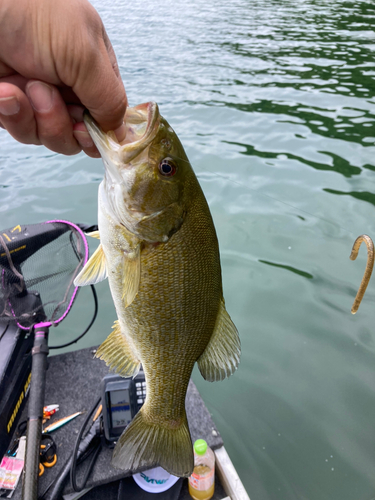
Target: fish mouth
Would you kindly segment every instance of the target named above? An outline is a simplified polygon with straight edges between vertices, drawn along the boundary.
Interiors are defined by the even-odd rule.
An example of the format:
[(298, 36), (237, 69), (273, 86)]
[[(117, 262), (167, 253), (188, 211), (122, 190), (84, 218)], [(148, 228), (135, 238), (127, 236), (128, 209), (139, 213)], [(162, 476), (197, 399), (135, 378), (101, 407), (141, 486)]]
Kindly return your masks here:
[(113, 131), (105, 133), (87, 111), (84, 113), (84, 122), (90, 135), (98, 149), (103, 159), (106, 166), (110, 170), (114, 177), (118, 177), (113, 170), (114, 165), (123, 167), (130, 163), (137, 156), (152, 142), (156, 135), (159, 127), (160, 119), (160, 115), (158, 105), (154, 102), (147, 102), (131, 108), (127, 108), (124, 121), (126, 129), (126, 138), (120, 143), (117, 139)]

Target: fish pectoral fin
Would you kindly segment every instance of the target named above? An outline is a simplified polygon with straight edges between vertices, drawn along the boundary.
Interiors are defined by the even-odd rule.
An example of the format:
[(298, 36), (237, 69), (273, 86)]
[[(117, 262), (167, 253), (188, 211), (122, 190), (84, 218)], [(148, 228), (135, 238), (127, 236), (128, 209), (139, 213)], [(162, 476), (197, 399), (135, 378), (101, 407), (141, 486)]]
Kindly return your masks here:
[(93, 231), (89, 233), (85, 233), (87, 236), (95, 238), (100, 240), (100, 235), (98, 230), (94, 231)]
[(173, 428), (167, 427), (156, 422), (150, 422), (145, 419), (142, 408), (136, 415), (120, 437), (115, 447), (111, 464), (115, 467), (124, 470), (135, 471), (141, 467), (147, 469), (160, 466), (173, 475), (180, 477), (188, 477), (192, 474), (194, 466), (194, 461), (193, 448), (187, 421), (186, 414), (184, 416), (180, 425)]
[(101, 359), (112, 369), (124, 377), (136, 376), (140, 368), (140, 362), (137, 358), (122, 332), (118, 321), (114, 321), (113, 330), (104, 342), (100, 346), (94, 356)]
[(198, 366), (201, 373), (204, 378), (209, 381), (217, 381), (222, 380), (234, 373), (237, 368), (240, 361), (241, 347), (238, 332), (235, 326), (225, 308), (224, 299), (221, 299), (220, 305), (215, 328), (210, 340), (205, 350), (198, 359)]
[(127, 307), (132, 303), (136, 296), (138, 292), (140, 283), (140, 272), (141, 268), (140, 249), (140, 244), (135, 247), (133, 251), (124, 253), (123, 262), (123, 283), (122, 298), (124, 301), (125, 307)]
[(74, 285), (77, 286), (93, 285), (107, 278), (107, 271), (106, 260), (104, 252), (101, 244), (100, 244), (88, 261), (82, 270), (74, 280)]

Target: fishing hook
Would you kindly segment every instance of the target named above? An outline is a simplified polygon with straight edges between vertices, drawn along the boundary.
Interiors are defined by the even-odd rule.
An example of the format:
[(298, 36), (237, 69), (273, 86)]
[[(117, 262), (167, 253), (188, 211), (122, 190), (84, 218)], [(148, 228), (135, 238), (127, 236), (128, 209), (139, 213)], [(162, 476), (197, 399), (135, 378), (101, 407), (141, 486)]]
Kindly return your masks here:
[(365, 271), (351, 310), (352, 315), (356, 313), (363, 298), (365, 292), (367, 288), (372, 272), (374, 264), (374, 244), (371, 238), (367, 235), (360, 235), (355, 241), (353, 245), (350, 257), (351, 260), (355, 260), (357, 258), (358, 252), (362, 242), (364, 241), (367, 247), (367, 261)]

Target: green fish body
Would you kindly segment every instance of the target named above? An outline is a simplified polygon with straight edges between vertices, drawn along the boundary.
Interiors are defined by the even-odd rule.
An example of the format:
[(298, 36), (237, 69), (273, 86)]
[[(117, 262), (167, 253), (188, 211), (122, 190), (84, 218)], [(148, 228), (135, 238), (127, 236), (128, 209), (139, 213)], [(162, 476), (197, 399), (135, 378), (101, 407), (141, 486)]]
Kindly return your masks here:
[(100, 245), (76, 280), (79, 285), (95, 283), (107, 277), (118, 317), (112, 332), (97, 351), (97, 355), (116, 371), (126, 377), (135, 376), (141, 364), (145, 373), (147, 388), (146, 400), (141, 410), (125, 430), (115, 447), (112, 463), (119, 468), (132, 471), (159, 465), (175, 476), (186, 477), (192, 473), (194, 465), (193, 451), (185, 410), (185, 397), (191, 373), (196, 361), (204, 378), (211, 381), (224, 379), (236, 370), (240, 356), (240, 345), (238, 333), (225, 308), (222, 289), (220, 259), (217, 237), (207, 202), (177, 135), (160, 115), (156, 103), (147, 103), (128, 110), (126, 115), (127, 137), (123, 144), (119, 145), (112, 134), (104, 134), (89, 116), (85, 121), (91, 135), (102, 155), (106, 168), (106, 175), (99, 189), (99, 213), (98, 218)]

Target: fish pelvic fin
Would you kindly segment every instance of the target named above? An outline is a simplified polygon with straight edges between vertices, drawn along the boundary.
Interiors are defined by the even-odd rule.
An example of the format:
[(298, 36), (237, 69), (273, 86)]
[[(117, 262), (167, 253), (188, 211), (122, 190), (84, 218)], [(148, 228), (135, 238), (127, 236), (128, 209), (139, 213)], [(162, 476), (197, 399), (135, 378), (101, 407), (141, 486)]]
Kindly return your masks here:
[(118, 469), (137, 471), (139, 468), (148, 469), (159, 466), (165, 469), (169, 473), (179, 477), (189, 477), (193, 471), (194, 465), (193, 447), (185, 413), (181, 423), (178, 427), (171, 427), (163, 426), (159, 423), (151, 423), (147, 421), (141, 409), (120, 437), (114, 450), (112, 461), (112, 465)]
[(125, 377), (136, 376), (140, 368), (140, 361), (138, 360), (131, 347), (124, 336), (121, 332), (121, 329), (118, 321), (114, 321), (113, 330), (107, 338), (101, 345), (94, 356), (101, 359), (112, 369), (116, 372)]
[(140, 245), (137, 245), (133, 251), (125, 253), (123, 259), (123, 283), (122, 298), (124, 301), (125, 307), (127, 307), (132, 303), (136, 296), (138, 292), (140, 283), (140, 272), (141, 266), (140, 249)]
[(94, 231), (93, 231), (89, 233), (85, 233), (87, 236), (95, 238), (100, 240), (100, 235), (98, 230)]
[(74, 285), (77, 286), (93, 285), (107, 278), (107, 271), (106, 260), (104, 252), (101, 244), (100, 244), (88, 261), (82, 270), (74, 280)]
[(221, 300), (215, 328), (210, 340), (205, 350), (198, 359), (198, 366), (201, 373), (204, 378), (209, 381), (219, 381), (225, 379), (235, 372), (239, 364), (240, 360), (241, 348), (239, 336), (237, 329), (231, 319), (225, 308), (224, 298)]

